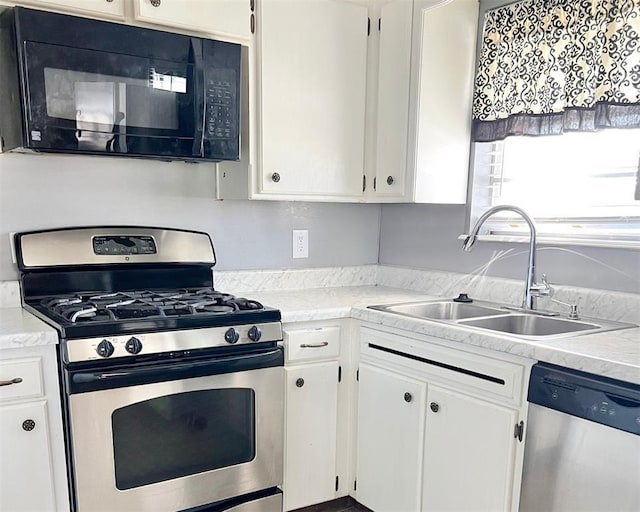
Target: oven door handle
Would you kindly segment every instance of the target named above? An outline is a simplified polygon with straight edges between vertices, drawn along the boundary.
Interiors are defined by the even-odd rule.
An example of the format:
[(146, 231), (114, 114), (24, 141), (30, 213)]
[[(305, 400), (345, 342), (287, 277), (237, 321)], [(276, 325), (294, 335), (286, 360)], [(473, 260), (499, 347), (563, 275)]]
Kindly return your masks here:
[(282, 366), (284, 362), (283, 350), (281, 346), (267, 352), (251, 353), (198, 360), (165, 363), (149, 366), (130, 366), (95, 372), (87, 371), (70, 371), (69, 376), (69, 390), (71, 394), (153, 383), (208, 376)]

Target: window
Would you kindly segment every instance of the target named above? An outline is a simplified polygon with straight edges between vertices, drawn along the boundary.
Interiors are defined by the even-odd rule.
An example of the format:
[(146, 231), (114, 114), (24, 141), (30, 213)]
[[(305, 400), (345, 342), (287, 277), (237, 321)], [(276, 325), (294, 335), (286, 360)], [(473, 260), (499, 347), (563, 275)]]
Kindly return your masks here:
[[(555, 242), (565, 241), (576, 244), (627, 247), (640, 247), (640, 129), (610, 129), (597, 132), (567, 133), (557, 136), (527, 137), (508, 137), (502, 141), (487, 143), (476, 143), (475, 160), (470, 216), (471, 225), (488, 208), (496, 205), (509, 204), (521, 207), (535, 219), (540, 238)], [(495, 238), (528, 235), (528, 228), (521, 219), (508, 212), (488, 219), (486, 232)]]
[[(475, 143), (469, 222), (473, 222), (491, 206), (510, 204), (521, 207), (535, 219), (541, 239), (563, 243), (640, 248), (640, 63), (637, 45), (640, 28), (640, 0), (594, 0), (577, 2), (573, 0), (494, 0), (484, 3), (484, 25), (478, 35), (479, 53), (474, 92), (472, 139)], [(493, 238), (529, 235), (526, 223), (507, 211), (500, 216), (490, 217), (486, 227)]]

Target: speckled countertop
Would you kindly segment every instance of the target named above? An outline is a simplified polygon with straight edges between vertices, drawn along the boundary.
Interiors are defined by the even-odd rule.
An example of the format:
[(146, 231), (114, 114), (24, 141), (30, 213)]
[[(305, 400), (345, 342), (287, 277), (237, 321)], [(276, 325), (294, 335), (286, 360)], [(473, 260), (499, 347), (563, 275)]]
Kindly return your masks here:
[[(549, 340), (523, 340), (504, 335), (483, 332), (456, 325), (450, 325), (367, 309), (369, 305), (437, 299), (435, 295), (382, 286), (354, 286), (350, 287), (329, 287), (297, 290), (253, 291), (246, 294), (266, 305), (280, 309), (284, 323), (344, 318), (353, 318), (371, 324), (376, 324), (412, 332), (552, 363), (640, 384), (640, 328), (621, 330)], [(39, 345), (54, 344), (58, 342), (57, 334), (54, 329), (19, 307), (0, 308), (0, 349)]]
[(20, 307), (8, 307), (4, 308), (0, 308), (0, 350), (5, 349), (12, 349), (30, 346), (37, 346), (54, 344), (58, 344), (58, 336), (57, 331)]
[(483, 332), (458, 325), (446, 324), (367, 309), (367, 305), (438, 299), (436, 296), (393, 288), (373, 286), (330, 288), (269, 292), (252, 292), (251, 296), (267, 305), (278, 308), (282, 311), (282, 322), (296, 322), (351, 317), (370, 324), (376, 324), (439, 338), (547, 362), (640, 384), (640, 328), (636, 328), (547, 340), (525, 340), (503, 335)]

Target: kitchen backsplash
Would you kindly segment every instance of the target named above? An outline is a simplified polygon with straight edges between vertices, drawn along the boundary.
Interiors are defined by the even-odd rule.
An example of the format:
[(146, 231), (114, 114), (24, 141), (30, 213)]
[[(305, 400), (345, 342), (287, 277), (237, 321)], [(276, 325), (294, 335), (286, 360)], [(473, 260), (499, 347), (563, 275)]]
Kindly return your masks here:
[[(480, 275), (418, 269), (381, 265), (365, 265), (363, 266), (304, 269), (253, 271), (214, 271), (214, 284), (217, 289), (233, 293), (303, 289), (308, 288), (326, 288), (340, 286), (359, 286), (374, 285), (418, 291), (441, 297), (455, 297), (460, 293), (467, 293), (470, 297), (519, 307), (523, 299), (524, 281)], [(626, 322), (640, 323), (640, 295), (636, 294), (597, 289), (593, 289), (552, 284), (555, 292), (554, 298), (564, 302), (578, 305), (578, 311), (581, 316), (607, 319)], [(539, 309), (562, 312), (568, 311), (566, 307), (542, 298), (537, 300)]]

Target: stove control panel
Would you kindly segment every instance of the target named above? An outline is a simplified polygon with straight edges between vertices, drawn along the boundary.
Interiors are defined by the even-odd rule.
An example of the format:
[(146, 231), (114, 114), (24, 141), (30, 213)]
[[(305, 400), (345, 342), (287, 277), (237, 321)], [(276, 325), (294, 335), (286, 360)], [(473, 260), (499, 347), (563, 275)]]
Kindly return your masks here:
[(93, 361), (105, 358), (119, 358), (134, 357), (138, 355), (165, 354), (233, 345), (239, 345), (283, 341), (281, 322), (267, 322), (265, 323), (182, 330), (109, 336), (98, 338), (70, 339), (64, 342), (66, 349), (66, 362), (72, 363), (86, 361)]
[(134, 255), (139, 254), (143, 255), (156, 254), (157, 250), (155, 240), (150, 236), (137, 236), (127, 235), (119, 236), (94, 236), (92, 242), (93, 246), (93, 250), (96, 255)]

